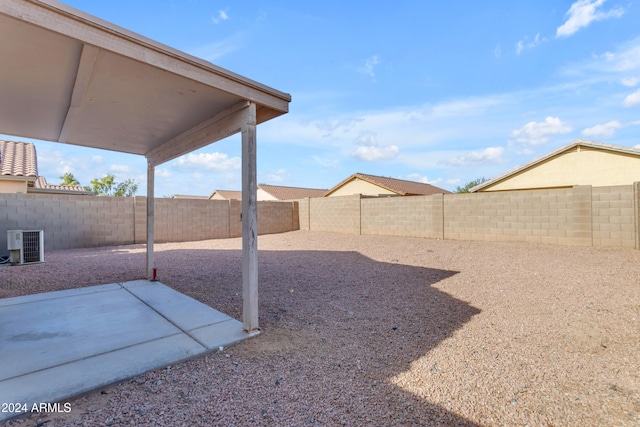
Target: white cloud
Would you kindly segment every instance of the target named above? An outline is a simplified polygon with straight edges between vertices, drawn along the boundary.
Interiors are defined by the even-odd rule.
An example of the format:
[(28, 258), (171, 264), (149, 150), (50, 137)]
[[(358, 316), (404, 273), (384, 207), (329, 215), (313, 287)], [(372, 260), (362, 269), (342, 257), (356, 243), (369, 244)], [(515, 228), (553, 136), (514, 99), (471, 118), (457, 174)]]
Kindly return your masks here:
[(214, 24), (218, 24), (229, 19), (229, 17), (227, 12), (228, 8), (224, 10), (219, 10), (217, 15), (213, 17), (212, 16), (212, 21)]
[(360, 139), (362, 135), (373, 130), (380, 142), (379, 146), (395, 144), (401, 151), (406, 148), (435, 146), (461, 138), (468, 138), (468, 123), (474, 122), (474, 134), (476, 138), (493, 136), (494, 127), (488, 123), (485, 117), (507, 111), (509, 115), (516, 112), (508, 107), (519, 101), (510, 95), (494, 95), (483, 97), (470, 97), (433, 104), (394, 106), (383, 110), (355, 111), (321, 120), (317, 120), (313, 115), (304, 120), (292, 114), (279, 118), (276, 126), (268, 122), (262, 125), (261, 140), (267, 140), (276, 144), (290, 144), (312, 148), (318, 147), (320, 143), (324, 148), (338, 149), (349, 155), (353, 148), (350, 144)]
[(579, 62), (570, 62), (564, 65), (559, 69), (559, 73), (572, 79), (581, 78), (583, 83), (592, 86), (598, 83), (604, 83), (609, 84), (612, 80), (621, 82), (625, 86), (632, 86), (640, 83), (640, 36), (626, 42), (619, 44), (615, 50), (593, 55), (591, 57)]
[(246, 44), (246, 36), (242, 33), (237, 33), (220, 41), (218, 41), (188, 49), (187, 52), (192, 55), (210, 62), (214, 62), (218, 59), (224, 56), (239, 50)]
[(282, 168), (275, 171), (268, 173), (265, 175), (266, 183), (279, 182), (283, 182), (286, 176), (287, 178), (288, 174), (286, 170), (287, 169)]
[(549, 136), (559, 134), (565, 134), (571, 131), (571, 127), (556, 117), (547, 117), (544, 122), (530, 122), (518, 130), (513, 131), (510, 136), (516, 139), (517, 142), (533, 145), (539, 145), (547, 142)]
[(340, 161), (338, 159), (334, 158), (326, 158), (314, 155), (312, 158), (315, 162), (322, 166), (330, 168), (335, 168), (339, 165)]
[(95, 163), (102, 163), (104, 159), (103, 157), (99, 155), (96, 155), (92, 157), (92, 161)]
[(606, 0), (578, 0), (571, 5), (570, 10), (566, 13), (567, 21), (557, 28), (556, 37), (567, 37), (572, 35), (582, 28), (586, 27), (595, 21), (603, 20), (611, 18), (620, 18), (624, 13), (624, 9), (620, 8), (615, 8), (608, 11), (596, 10), (604, 4)]
[(179, 157), (176, 161), (176, 166), (187, 168), (196, 168), (220, 171), (224, 171), (241, 170), (241, 159), (237, 157), (228, 158), (227, 154), (215, 152), (213, 153), (200, 153), (198, 154), (192, 153)]
[(603, 124), (584, 129), (581, 133), (583, 136), (593, 138), (612, 138), (614, 135), (616, 130), (622, 127), (622, 124), (618, 121), (610, 121), (610, 122)]
[(446, 163), (452, 166), (471, 166), (489, 162), (494, 163), (498, 163), (503, 161), (502, 156), (504, 149), (503, 147), (489, 147), (482, 150), (475, 150), (462, 155), (450, 158)]
[(417, 173), (412, 173), (414, 174), (410, 174), (405, 178), (408, 180), (412, 181), (417, 182), (434, 185), (438, 184), (442, 182), (442, 178), (438, 178), (434, 180), (429, 180), (428, 177)]
[(112, 171), (117, 172), (126, 173), (130, 172), (131, 168), (127, 165), (117, 164), (113, 164), (108, 168)]
[(78, 178), (78, 172), (83, 169), (90, 162), (84, 161), (78, 161), (78, 159), (70, 156), (55, 149), (43, 149), (38, 146), (37, 151), (38, 169), (39, 175), (44, 176), (49, 180), (54, 181), (52, 175), (56, 175), (56, 179), (60, 176), (67, 173), (73, 173), (77, 180)]
[(380, 147), (377, 141), (376, 133), (371, 131), (362, 131), (356, 139), (356, 143), (361, 146), (351, 153), (351, 156), (358, 159), (366, 161), (388, 160), (395, 158), (398, 154), (400, 148), (395, 145), (391, 145), (383, 147)]
[(633, 106), (640, 105), (640, 89), (639, 89), (625, 97), (623, 104), (625, 107), (629, 107)]
[(324, 136), (329, 137), (338, 132), (346, 133), (350, 130), (354, 128), (357, 123), (362, 121), (362, 119), (344, 118), (337, 120), (327, 120), (319, 122), (315, 122), (314, 125), (319, 131), (325, 132)]
[(399, 152), (399, 148), (395, 145), (391, 145), (386, 147), (368, 146), (361, 146), (351, 153), (351, 157), (357, 158), (361, 160), (368, 161), (387, 160), (395, 158)]
[(519, 55), (526, 49), (530, 49), (534, 48), (538, 46), (543, 42), (547, 42), (547, 39), (543, 37), (540, 37), (540, 33), (537, 33), (533, 40), (528, 41), (528, 37), (525, 36), (525, 38), (517, 42), (516, 47), (516, 54)]
[(156, 177), (167, 178), (172, 176), (171, 172), (168, 169), (164, 168), (159, 168), (157, 169), (156, 169), (154, 174)]
[(501, 46), (499, 45), (494, 48), (494, 57), (496, 58), (500, 58), (502, 53)]
[(379, 63), (379, 59), (378, 55), (374, 55), (366, 59), (364, 64), (362, 67), (358, 68), (358, 71), (364, 74), (366, 74), (372, 77), (373, 78), (375, 78), (375, 66)]
[(640, 68), (640, 38), (636, 38), (636, 39), (625, 45), (617, 52), (606, 52), (603, 54), (596, 57), (596, 59), (603, 59), (604, 61), (599, 67), (609, 72), (637, 72)]

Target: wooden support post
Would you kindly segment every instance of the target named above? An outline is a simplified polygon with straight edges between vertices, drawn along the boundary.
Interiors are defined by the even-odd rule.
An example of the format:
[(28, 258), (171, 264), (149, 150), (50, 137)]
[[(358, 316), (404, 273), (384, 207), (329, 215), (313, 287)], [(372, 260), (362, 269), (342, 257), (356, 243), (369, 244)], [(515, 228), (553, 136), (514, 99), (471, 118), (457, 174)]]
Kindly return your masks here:
[(258, 255), (257, 240), (258, 236), (257, 223), (257, 199), (256, 134), (256, 103), (249, 103), (246, 114), (246, 119), (241, 128), (242, 138), (242, 271), (243, 293), (243, 327), (246, 332), (250, 332), (259, 329), (258, 318)]
[(154, 278), (153, 270), (155, 265), (154, 258), (154, 207), (155, 203), (154, 196), (154, 176), (155, 168), (152, 163), (148, 159), (147, 178), (147, 231), (146, 272), (146, 277), (148, 281)]

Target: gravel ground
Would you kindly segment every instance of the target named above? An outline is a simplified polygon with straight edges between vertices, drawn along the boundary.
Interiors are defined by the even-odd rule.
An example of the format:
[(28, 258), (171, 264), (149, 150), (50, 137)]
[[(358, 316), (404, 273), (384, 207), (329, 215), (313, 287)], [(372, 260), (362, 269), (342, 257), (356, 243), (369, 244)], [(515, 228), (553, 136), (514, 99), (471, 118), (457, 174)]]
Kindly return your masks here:
[[(359, 236), (299, 231), (259, 237), (260, 319), (264, 334), (232, 347), (170, 367), (160, 369), (71, 401), (70, 414), (44, 414), (10, 421), (4, 425), (93, 426), (145, 425), (172, 426), (220, 425), (225, 426), (268, 425), (276, 426), (337, 425), (640, 426), (640, 250), (560, 247), (517, 243), (447, 241), (376, 236)], [(163, 283), (234, 317), (241, 318), (241, 239), (229, 239), (156, 245), (158, 276)], [(0, 298), (142, 278), (144, 269), (144, 246), (115, 247), (48, 252), (46, 265), (0, 268)]]

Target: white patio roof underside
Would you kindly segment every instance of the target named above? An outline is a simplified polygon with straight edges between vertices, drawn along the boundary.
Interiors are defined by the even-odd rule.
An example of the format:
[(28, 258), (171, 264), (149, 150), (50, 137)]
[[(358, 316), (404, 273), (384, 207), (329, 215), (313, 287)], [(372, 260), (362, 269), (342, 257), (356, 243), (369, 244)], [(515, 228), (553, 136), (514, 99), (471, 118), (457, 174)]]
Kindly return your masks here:
[[(52, 0), (2, 0), (0, 8), (0, 133), (24, 137), (142, 155), (148, 159), (148, 201), (153, 199), (154, 166), (242, 131), (243, 161), (243, 289), (245, 295), (244, 318), (245, 330), (257, 329), (257, 259), (255, 190), (255, 163), (256, 125), (287, 112), (291, 96)], [(149, 278), (153, 267), (153, 203), (148, 203), (148, 243), (147, 274)]]

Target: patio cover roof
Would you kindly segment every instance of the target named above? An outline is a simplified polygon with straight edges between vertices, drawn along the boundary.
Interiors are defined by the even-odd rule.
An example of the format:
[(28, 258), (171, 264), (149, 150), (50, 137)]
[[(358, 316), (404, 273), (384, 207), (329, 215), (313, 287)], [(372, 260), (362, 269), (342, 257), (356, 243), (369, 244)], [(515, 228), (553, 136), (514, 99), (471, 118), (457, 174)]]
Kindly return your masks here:
[(287, 112), (291, 96), (271, 88), (52, 0), (3, 0), (0, 4), (0, 83), (0, 132), (12, 135), (143, 155), (147, 157), (154, 166), (238, 132), (240, 128), (229, 119), (249, 101), (256, 104), (256, 120), (258, 124)]
[(53, 0), (1, 0), (0, 8), (0, 133), (142, 155), (148, 160), (147, 239), (147, 278), (151, 278), (153, 267), (154, 169), (157, 165), (242, 131), (243, 249), (243, 325), (249, 331), (258, 328), (257, 293), (256, 125), (287, 112), (291, 96), (144, 37)]

